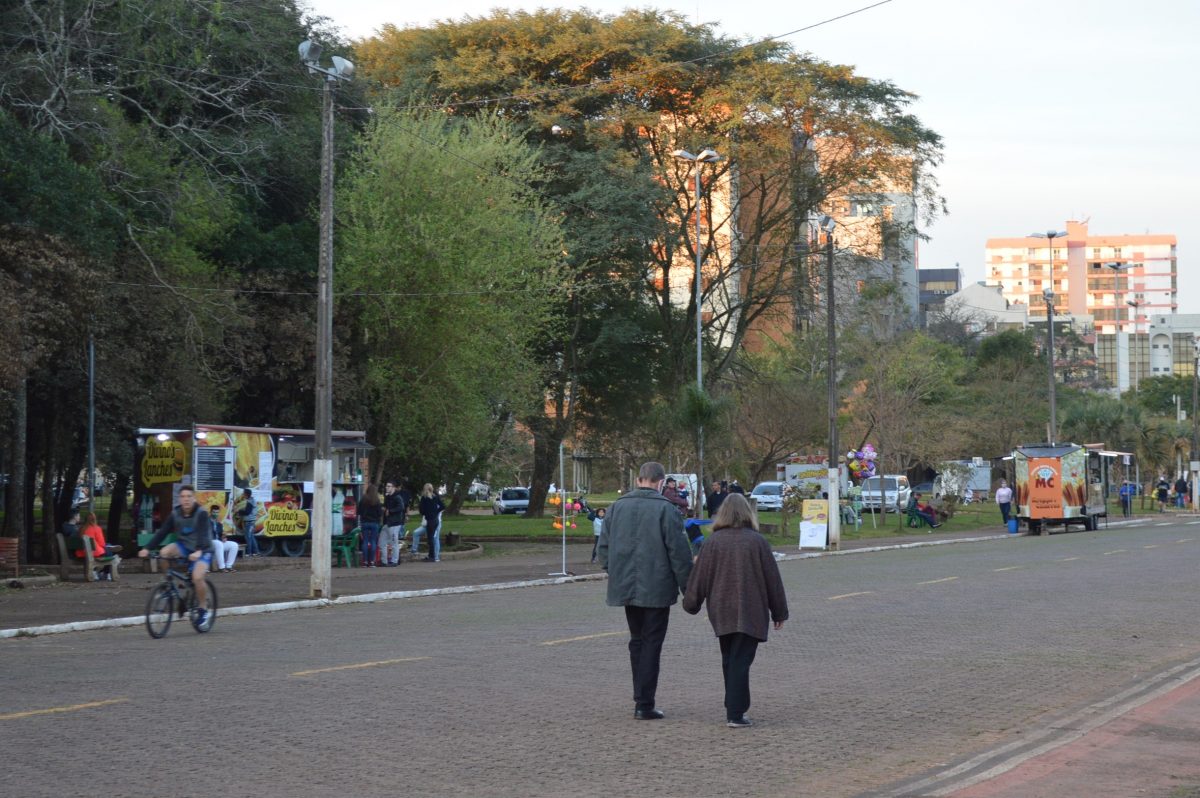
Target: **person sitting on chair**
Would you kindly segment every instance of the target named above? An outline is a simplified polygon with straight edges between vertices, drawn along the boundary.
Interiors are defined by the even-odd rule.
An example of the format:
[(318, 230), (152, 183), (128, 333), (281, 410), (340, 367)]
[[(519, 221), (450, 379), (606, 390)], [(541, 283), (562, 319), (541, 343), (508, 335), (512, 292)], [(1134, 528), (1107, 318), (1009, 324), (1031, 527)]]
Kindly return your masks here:
[(926, 504), (920, 503), (921, 494), (917, 493), (913, 493), (910, 499), (908, 507), (908, 511), (920, 517), (933, 528), (939, 527), (933, 508)]

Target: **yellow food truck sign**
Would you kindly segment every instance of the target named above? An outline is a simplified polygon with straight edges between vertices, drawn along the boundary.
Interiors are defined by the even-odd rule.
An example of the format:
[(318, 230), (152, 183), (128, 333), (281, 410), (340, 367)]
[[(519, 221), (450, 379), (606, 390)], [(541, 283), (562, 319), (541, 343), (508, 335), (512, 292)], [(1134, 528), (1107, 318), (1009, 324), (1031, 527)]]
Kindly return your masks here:
[(277, 536), (300, 536), (307, 533), (309, 525), (309, 516), (305, 510), (281, 505), (273, 505), (268, 508), (266, 516), (262, 523), (262, 529), (261, 534), (268, 537)]
[(180, 481), (185, 472), (186, 460), (186, 450), (183, 442), (172, 440), (162, 442), (152, 439), (146, 442), (141, 464), (141, 477), (143, 485), (148, 488), (156, 484)]

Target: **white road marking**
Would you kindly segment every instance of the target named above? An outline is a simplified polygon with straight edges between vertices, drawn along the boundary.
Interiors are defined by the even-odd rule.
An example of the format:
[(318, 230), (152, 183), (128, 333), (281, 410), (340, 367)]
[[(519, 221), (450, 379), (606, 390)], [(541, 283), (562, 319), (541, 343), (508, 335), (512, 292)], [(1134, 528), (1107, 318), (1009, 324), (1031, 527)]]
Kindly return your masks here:
[(63, 713), (107, 706), (127, 702), (129, 698), (117, 698), (92, 702), (35, 710), (29, 710), (4, 714), (0, 714), (0, 720), (13, 720), (42, 715)]
[(863, 591), (861, 592), (856, 592), (852, 593), (844, 594), (828, 597), (828, 600), (835, 600), (852, 597), (874, 594), (874, 591)]
[(291, 673), (290, 676), (305, 676), (330, 672), (378, 667), (395, 664), (422, 661), (431, 659), (431, 657), (407, 657), (394, 659), (368, 662), (322, 668), (302, 671)]
[(928, 585), (941, 583), (958, 580), (960, 578), (956, 576), (951, 576), (953, 577), (948, 577), (939, 579), (922, 582), (919, 582), (918, 585)]
[(552, 646), (567, 643), (628, 634), (624, 631), (619, 631), (615, 632), (607, 632), (562, 639), (539, 642), (539, 645), (546, 646)]

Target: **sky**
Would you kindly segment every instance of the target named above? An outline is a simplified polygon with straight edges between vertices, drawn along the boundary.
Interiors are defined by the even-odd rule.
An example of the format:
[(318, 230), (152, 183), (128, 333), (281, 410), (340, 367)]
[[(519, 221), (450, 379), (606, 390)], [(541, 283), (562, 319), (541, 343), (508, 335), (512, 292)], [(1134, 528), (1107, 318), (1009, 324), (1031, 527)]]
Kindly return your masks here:
[[(930, 240), (920, 244), (919, 265), (924, 268), (961, 266), (964, 284), (983, 279), (985, 239), (1063, 228), (1067, 219), (1090, 220), (1091, 234), (1174, 234), (1178, 237), (1179, 313), (1200, 313), (1200, 274), (1190, 259), (1200, 248), (1200, 220), (1191, 191), (1200, 188), (1200, 88), (1200, 45), (1200, 1), (1186, 0), (886, 0), (879, 6), (785, 38), (794, 48), (830, 62), (853, 65), (860, 75), (888, 81), (919, 96), (912, 111), (944, 139), (945, 160), (935, 173), (950, 212), (922, 228)], [(780, 0), (644, 2), (593, 0), (585, 6), (601, 14), (617, 14), (629, 6), (677, 11), (695, 22), (715, 23), (723, 35), (756, 40), (789, 32), (872, 5), (879, 0), (833, 0), (805, 4)], [(440, 20), (485, 15), (493, 8), (581, 7), (566, 3), (445, 0), (429, 5), (391, 0), (302, 0), (314, 13), (328, 17), (350, 38), (368, 37), (384, 24), (417, 28)]]

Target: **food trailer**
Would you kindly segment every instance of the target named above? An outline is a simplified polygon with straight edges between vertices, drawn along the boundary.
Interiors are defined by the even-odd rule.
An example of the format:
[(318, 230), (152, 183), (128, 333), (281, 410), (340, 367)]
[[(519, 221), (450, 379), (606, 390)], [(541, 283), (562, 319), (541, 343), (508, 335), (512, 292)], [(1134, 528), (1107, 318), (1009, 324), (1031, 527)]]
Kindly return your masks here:
[(1014, 450), (1015, 494), (1016, 516), (1026, 523), (1031, 534), (1049, 533), (1049, 527), (1077, 524), (1090, 531), (1096, 529), (1100, 518), (1107, 518), (1106, 489), (1107, 470), (1100, 450), (1071, 443), (1020, 446)]
[[(178, 489), (187, 484), (195, 490), (197, 503), (218, 520), (231, 538), (244, 538), (243, 493), (248, 488), (255, 501), (254, 533), (264, 556), (280, 551), (290, 557), (301, 556), (310, 537), (315, 437), (313, 430), (198, 424), (189, 429), (140, 428), (136, 433), (137, 454), (134, 505), (138, 513), (138, 532), (152, 532), (177, 502)], [(362, 431), (333, 431), (332, 442), (334, 503), (352, 507), (359, 497), (371, 447)]]

